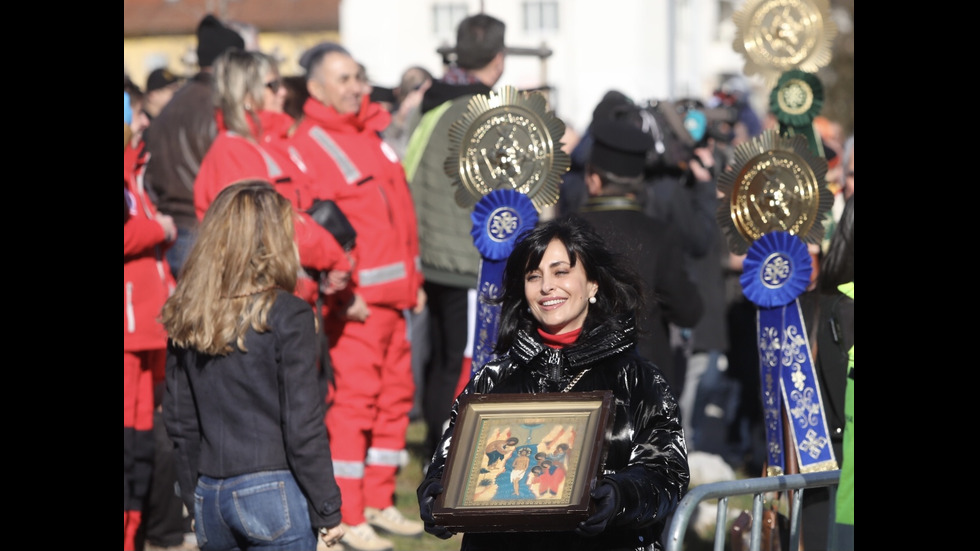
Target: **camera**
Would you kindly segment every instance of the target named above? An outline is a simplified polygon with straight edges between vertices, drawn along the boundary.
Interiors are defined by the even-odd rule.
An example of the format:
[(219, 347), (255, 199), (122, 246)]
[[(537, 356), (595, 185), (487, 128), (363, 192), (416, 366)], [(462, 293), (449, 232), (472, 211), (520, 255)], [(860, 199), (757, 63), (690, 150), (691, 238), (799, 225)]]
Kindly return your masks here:
[(648, 175), (666, 174), (678, 175), (686, 172), (690, 160), (696, 157), (693, 149), (705, 146), (710, 138), (723, 143), (730, 143), (734, 136), (734, 126), (739, 117), (736, 107), (724, 105), (709, 108), (697, 99), (682, 99), (677, 101), (651, 100), (641, 104), (625, 103), (617, 105), (609, 111), (608, 116), (615, 120), (624, 120), (634, 124), (653, 137), (654, 146), (647, 154), (646, 171)]

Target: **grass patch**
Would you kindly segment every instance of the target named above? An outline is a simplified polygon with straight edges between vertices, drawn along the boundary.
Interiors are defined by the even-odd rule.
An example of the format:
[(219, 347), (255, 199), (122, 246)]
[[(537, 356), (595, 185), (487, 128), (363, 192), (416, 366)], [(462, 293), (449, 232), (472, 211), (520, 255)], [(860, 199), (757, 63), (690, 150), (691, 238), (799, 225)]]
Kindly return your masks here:
[[(423, 478), (422, 474), (423, 464), (428, 464), (428, 458), (422, 459), (422, 451), (426, 428), (422, 419), (410, 424), (407, 433), (407, 449), (409, 453), (409, 464), (399, 470), (397, 479), (395, 503), (397, 508), (409, 519), (420, 519), (416, 491)], [(420, 537), (409, 537), (386, 534), (381, 535), (393, 543), (395, 551), (440, 551), (459, 550), (463, 536), (459, 533), (446, 541), (424, 532)]]

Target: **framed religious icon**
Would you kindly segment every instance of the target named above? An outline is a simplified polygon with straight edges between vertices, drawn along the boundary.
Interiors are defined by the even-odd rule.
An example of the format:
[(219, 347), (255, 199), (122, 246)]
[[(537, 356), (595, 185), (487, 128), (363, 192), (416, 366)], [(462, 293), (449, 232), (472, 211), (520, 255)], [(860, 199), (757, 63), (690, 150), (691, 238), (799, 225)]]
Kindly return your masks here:
[(433, 517), (436, 523), (459, 532), (519, 531), (554, 531), (571, 530), (589, 515), (590, 495), (604, 460), (608, 432), (612, 427), (613, 396), (611, 391), (528, 394), (471, 394), (461, 401), (442, 481), (445, 490), (434, 502)]

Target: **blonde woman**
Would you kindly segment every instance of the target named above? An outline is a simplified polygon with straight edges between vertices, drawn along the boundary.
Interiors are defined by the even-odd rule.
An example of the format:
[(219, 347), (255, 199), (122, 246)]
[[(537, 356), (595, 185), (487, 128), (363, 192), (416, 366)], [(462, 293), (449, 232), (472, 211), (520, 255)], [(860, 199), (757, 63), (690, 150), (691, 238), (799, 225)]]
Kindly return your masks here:
[[(214, 92), (215, 116), (218, 134), (202, 161), (194, 183), (195, 214), (201, 219), (219, 192), (232, 183), (245, 179), (256, 178), (271, 181), (276, 190), (289, 200), (298, 211), (295, 230), (302, 266), (313, 272), (326, 272), (329, 284), (324, 293), (331, 294), (345, 289), (350, 276), (350, 261), (343, 248), (329, 232), (314, 221), (306, 212), (314, 203), (309, 177), (290, 158), (285, 137), (294, 120), (282, 110), (286, 94), (275, 59), (263, 53), (232, 48), (219, 55), (214, 64)], [(318, 284), (310, 278), (302, 277), (297, 294), (312, 304), (316, 304)]]
[(174, 442), (183, 501), (193, 513), (198, 544), (202, 551), (266, 549), (309, 551), (317, 547), (317, 532), (329, 547), (344, 535), (340, 523), (341, 496), (332, 472), (329, 442), (324, 422), (325, 401), (317, 381), (318, 324), (310, 305), (293, 294), (300, 262), (294, 240), (294, 207), (267, 182), (260, 180), (247, 180), (230, 185), (220, 192), (206, 214), (173, 296), (164, 304), (161, 320), (169, 334), (164, 409), (166, 428)]

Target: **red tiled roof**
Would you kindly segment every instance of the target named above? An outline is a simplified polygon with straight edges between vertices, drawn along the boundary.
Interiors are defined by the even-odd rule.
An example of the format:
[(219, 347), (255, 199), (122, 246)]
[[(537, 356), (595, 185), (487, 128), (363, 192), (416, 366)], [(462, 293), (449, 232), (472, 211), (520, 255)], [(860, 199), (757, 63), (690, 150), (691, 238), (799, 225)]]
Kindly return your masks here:
[(224, 20), (235, 20), (254, 25), (261, 32), (318, 31), (339, 31), (339, 0), (124, 0), (124, 38), (143, 36), (180, 34), (193, 34), (200, 21), (209, 11)]

